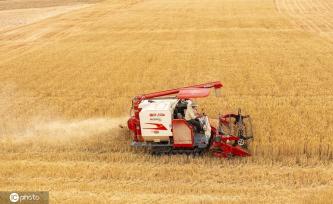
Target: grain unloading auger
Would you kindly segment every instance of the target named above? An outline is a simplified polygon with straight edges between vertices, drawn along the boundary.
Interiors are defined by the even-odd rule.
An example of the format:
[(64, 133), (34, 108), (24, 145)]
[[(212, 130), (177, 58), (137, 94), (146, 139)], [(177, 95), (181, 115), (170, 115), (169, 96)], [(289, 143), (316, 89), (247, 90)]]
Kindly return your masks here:
[(154, 154), (200, 154), (205, 152), (209, 152), (216, 157), (223, 157), (227, 158), (235, 156), (242, 156), (240, 157), (250, 156), (248, 149), (249, 140), (253, 138), (251, 120), (250, 116), (241, 114), (240, 109), (237, 114), (218, 115), (218, 127), (211, 126), (208, 117), (204, 114), (198, 114), (194, 122), (201, 125), (196, 125), (185, 119), (187, 110), (189, 111), (193, 104), (192, 99), (207, 97), (210, 93), (210, 89), (214, 88), (217, 96), (222, 85), (220, 81), (213, 82), (147, 94), (137, 96), (133, 98), (131, 112), (131, 116), (128, 122), (128, 127), (132, 134), (132, 140), (131, 145), (134, 147), (146, 147)]

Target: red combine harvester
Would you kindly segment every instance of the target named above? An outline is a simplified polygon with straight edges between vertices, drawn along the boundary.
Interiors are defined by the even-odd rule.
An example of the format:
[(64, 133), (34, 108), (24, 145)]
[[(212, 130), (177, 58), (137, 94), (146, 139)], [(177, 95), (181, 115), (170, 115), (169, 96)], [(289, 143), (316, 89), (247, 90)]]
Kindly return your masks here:
[(132, 141), (131, 145), (134, 147), (144, 147), (149, 148), (150, 152), (157, 155), (164, 154), (200, 154), (206, 152), (211, 152), (213, 156), (229, 158), (235, 156), (245, 157), (251, 155), (248, 151), (248, 141), (253, 138), (251, 119), (249, 115), (242, 115), (239, 109), (237, 114), (218, 115), (218, 127), (211, 126), (208, 117), (204, 114), (197, 114), (195, 120), (197, 125), (193, 124), (191, 120), (186, 120), (186, 112), (192, 108), (193, 104), (192, 99), (207, 97), (210, 93), (210, 89), (214, 88), (217, 96), (222, 85), (218, 80), (217, 82), (208, 83), (158, 92), (136, 96), (132, 101), (131, 117), (128, 121), (128, 127), (132, 134)]

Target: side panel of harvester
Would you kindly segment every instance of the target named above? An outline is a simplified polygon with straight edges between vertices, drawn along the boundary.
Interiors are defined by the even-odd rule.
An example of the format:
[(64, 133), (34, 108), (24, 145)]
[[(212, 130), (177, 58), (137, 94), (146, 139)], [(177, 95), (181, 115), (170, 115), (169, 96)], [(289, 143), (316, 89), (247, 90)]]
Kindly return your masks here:
[(169, 137), (173, 136), (172, 129), (172, 122), (174, 107), (178, 101), (177, 99), (158, 99), (154, 100), (144, 100), (140, 103), (139, 107), (141, 110), (139, 114), (140, 121), (141, 135), (145, 141), (152, 141), (156, 142), (165, 141), (169, 141)]
[(194, 138), (193, 129), (185, 120), (181, 119), (175, 119), (172, 121), (173, 127), (173, 131), (174, 137), (173, 135), (174, 143), (173, 145), (175, 148), (180, 147), (184, 148), (188, 147), (192, 148), (194, 143)]

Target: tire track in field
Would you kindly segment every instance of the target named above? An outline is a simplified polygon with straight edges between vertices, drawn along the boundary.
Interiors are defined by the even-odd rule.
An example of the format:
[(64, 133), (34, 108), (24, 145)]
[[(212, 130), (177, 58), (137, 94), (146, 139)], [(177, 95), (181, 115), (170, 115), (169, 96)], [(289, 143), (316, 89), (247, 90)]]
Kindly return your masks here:
[(309, 32), (317, 34), (328, 39), (333, 42), (333, 3), (329, 0), (315, 0), (317, 1), (311, 0), (275, 0), (276, 8), (279, 13), (286, 16), (291, 19), (298, 28)]

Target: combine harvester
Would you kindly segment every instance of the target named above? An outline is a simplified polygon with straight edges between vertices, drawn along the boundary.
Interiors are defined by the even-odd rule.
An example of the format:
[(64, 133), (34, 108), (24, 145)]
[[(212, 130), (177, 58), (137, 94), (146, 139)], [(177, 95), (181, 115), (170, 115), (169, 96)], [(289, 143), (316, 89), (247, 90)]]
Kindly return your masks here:
[(237, 114), (218, 115), (218, 127), (211, 126), (208, 117), (204, 114), (197, 114), (195, 121), (199, 126), (194, 124), (190, 121), (185, 120), (186, 111), (195, 106), (192, 100), (196, 98), (201, 98), (209, 96), (210, 89), (214, 88), (217, 97), (222, 84), (218, 81), (216, 82), (208, 83), (158, 92), (136, 96), (132, 101), (131, 116), (128, 122), (128, 127), (132, 134), (132, 140), (131, 145), (134, 147), (143, 147), (148, 148), (151, 153), (156, 155), (167, 154), (191, 154), (198, 155), (205, 152), (211, 152), (213, 156), (228, 158), (235, 156), (242, 156), (240, 157), (250, 156), (248, 149), (248, 141), (253, 138), (251, 120), (249, 115), (244, 116), (239, 109)]

